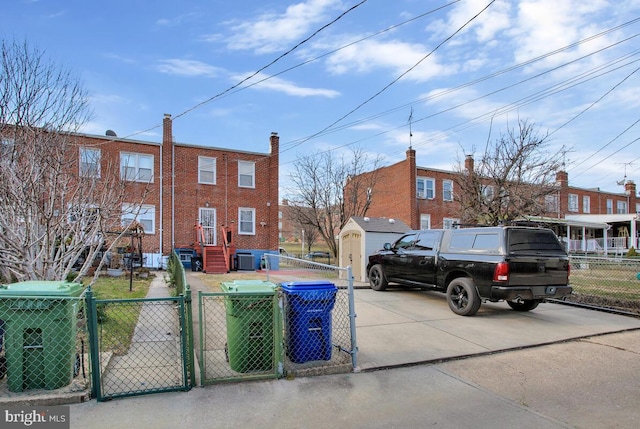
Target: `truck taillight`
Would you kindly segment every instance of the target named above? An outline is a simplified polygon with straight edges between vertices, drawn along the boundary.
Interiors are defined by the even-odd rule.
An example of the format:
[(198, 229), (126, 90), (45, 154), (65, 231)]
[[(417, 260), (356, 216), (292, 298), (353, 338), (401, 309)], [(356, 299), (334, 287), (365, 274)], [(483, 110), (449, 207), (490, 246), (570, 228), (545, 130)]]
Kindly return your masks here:
[(495, 269), (493, 279), (494, 282), (504, 282), (508, 281), (509, 273), (509, 266), (508, 262), (502, 262), (498, 263)]

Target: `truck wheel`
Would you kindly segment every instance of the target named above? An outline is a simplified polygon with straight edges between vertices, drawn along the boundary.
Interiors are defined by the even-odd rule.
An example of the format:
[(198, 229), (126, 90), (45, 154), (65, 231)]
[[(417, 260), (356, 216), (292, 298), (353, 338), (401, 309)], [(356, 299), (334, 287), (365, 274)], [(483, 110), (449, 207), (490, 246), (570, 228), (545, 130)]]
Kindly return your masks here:
[(479, 310), (481, 303), (480, 298), (473, 282), (470, 278), (461, 277), (453, 280), (447, 287), (447, 301), (451, 310), (456, 314), (464, 316), (472, 316)]
[(529, 311), (534, 309), (538, 306), (539, 302), (540, 301), (534, 300), (524, 300), (519, 302), (513, 301), (507, 301), (508, 304), (513, 310), (518, 311), (524, 312)]
[(378, 264), (373, 266), (370, 270), (368, 275), (371, 289), (377, 291), (384, 291), (388, 285), (382, 266)]

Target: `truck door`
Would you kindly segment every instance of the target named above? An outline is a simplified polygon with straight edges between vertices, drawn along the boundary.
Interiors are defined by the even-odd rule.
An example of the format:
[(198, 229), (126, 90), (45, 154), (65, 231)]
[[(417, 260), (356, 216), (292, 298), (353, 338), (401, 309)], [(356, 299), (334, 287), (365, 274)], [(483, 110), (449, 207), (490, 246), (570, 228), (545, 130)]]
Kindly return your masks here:
[(385, 259), (386, 263), (384, 268), (387, 276), (387, 278), (406, 278), (410, 271), (409, 266), (411, 262), (411, 253), (418, 234), (416, 233), (410, 233), (403, 236), (392, 245), (390, 254)]
[(435, 284), (436, 272), (435, 260), (442, 234), (441, 230), (426, 230), (421, 231), (410, 252), (410, 262), (409, 266), (410, 272), (407, 279), (417, 281), (421, 283), (431, 284)]

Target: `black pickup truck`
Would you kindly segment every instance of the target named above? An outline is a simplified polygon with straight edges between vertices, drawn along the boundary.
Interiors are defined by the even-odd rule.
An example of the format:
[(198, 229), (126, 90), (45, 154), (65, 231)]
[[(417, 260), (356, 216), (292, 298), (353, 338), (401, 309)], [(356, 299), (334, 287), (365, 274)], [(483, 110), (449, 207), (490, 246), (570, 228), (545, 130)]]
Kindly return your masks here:
[(409, 231), (392, 244), (386, 243), (383, 249), (369, 257), (367, 269), (370, 285), (373, 290), (382, 291), (392, 282), (407, 286), (425, 288), (446, 292), (448, 305), (455, 314), (466, 316), (474, 315), (479, 309), (482, 301), (498, 302), (505, 299), (510, 307), (517, 311), (530, 311), (547, 298), (562, 298), (572, 293), (569, 283), (569, 257), (553, 231), (543, 228), (507, 226)]

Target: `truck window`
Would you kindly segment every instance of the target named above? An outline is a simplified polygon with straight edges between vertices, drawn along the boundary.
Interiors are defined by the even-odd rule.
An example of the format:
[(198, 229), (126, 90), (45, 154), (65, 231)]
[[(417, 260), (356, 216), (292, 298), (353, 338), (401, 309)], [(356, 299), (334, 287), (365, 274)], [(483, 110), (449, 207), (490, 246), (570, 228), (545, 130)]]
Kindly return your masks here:
[(458, 234), (454, 234), (451, 239), (450, 248), (453, 250), (498, 250), (500, 246), (499, 234), (495, 233), (460, 233)]
[(461, 233), (459, 234), (455, 234), (451, 237), (450, 246), (451, 249), (471, 249), (473, 245), (475, 238), (475, 234), (468, 234)]
[(415, 248), (422, 250), (432, 250), (436, 247), (441, 233), (433, 231), (434, 232), (421, 232), (415, 244)]
[(417, 237), (417, 234), (409, 234), (402, 237), (395, 242), (393, 246), (394, 249), (407, 249), (413, 247), (413, 243), (414, 243)]
[(473, 249), (484, 250), (497, 250), (499, 247), (499, 241), (498, 234), (493, 233), (491, 234), (479, 234), (477, 235), (473, 244)]
[(532, 251), (536, 252), (541, 251), (546, 251), (564, 253), (564, 251), (561, 245), (555, 235), (551, 230), (537, 230), (513, 229), (509, 231), (508, 242), (509, 252), (512, 253)]

